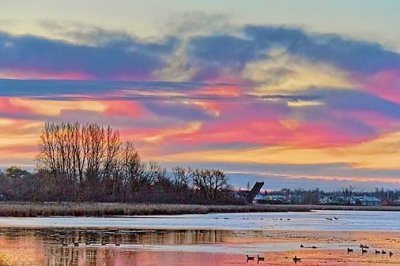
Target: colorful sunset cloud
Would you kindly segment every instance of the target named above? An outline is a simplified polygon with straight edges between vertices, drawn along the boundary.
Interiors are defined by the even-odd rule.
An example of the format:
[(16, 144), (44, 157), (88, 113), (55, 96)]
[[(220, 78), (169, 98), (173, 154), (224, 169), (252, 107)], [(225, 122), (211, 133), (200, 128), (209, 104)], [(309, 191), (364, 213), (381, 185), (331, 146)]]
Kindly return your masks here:
[(33, 168), (37, 140), (44, 123), (65, 121), (94, 122), (119, 128), (123, 139), (133, 139), (145, 160), (157, 160), (168, 167), (181, 164), (219, 167), (229, 174), (235, 185), (242, 186), (249, 180), (264, 179), (270, 183), (270, 187), (299, 186), (301, 179), (309, 187), (321, 186), (332, 189), (351, 184), (363, 188), (382, 186), (400, 188), (400, 52), (378, 42), (334, 33), (313, 32), (302, 27), (263, 25), (239, 24), (231, 28), (184, 33), (176, 30), (159, 38), (142, 38), (123, 31), (109, 31), (99, 28), (95, 31), (75, 30), (74, 35), (60, 34), (66, 38), (2, 31), (0, 35), (0, 166), (19, 165)]

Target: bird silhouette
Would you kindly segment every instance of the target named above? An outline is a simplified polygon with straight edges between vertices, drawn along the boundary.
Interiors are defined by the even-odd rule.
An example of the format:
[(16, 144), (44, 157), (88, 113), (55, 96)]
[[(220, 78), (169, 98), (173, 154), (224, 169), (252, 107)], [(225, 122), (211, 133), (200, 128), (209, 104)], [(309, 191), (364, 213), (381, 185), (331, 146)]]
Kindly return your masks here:
[(347, 248), (347, 253), (353, 252), (353, 249), (349, 248)]
[(363, 253), (361, 254), (367, 253), (367, 250), (363, 248), (362, 248), (361, 252)]
[(293, 259), (294, 263), (297, 264), (299, 262), (301, 262), (301, 258), (298, 258), (296, 255)]

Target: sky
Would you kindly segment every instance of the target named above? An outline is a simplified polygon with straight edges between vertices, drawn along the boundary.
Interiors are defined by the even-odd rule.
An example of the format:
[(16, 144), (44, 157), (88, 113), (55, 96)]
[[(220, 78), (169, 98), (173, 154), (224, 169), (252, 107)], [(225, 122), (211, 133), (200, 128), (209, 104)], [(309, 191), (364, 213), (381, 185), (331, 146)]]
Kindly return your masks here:
[(0, 0), (0, 167), (15, 165), (33, 169), (39, 135), (44, 122), (95, 122), (117, 128), (125, 140), (133, 140), (143, 159), (157, 161), (169, 169), (176, 165), (218, 168), (225, 171), (235, 186), (245, 187), (248, 182), (265, 181), (265, 189), (294, 188), (321, 188), (327, 190), (341, 189), (350, 185), (360, 190), (370, 190), (379, 187), (400, 189), (400, 34), (399, 1), (384, 0), (320, 1), (217, 0), (187, 1), (90, 0), (84, 1), (38, 0), (34, 1)]

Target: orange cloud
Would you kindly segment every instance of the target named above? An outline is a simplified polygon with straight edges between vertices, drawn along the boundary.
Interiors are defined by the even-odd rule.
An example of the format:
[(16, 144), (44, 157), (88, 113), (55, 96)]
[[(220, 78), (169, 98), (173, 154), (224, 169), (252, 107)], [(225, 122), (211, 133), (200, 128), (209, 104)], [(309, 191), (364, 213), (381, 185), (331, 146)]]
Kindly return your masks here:
[(287, 145), (279, 145), (270, 147), (266, 147), (243, 149), (218, 150), (218, 149), (203, 151), (187, 152), (171, 155), (166, 155), (166, 160), (187, 161), (196, 161), (228, 163), (248, 163), (271, 164), (321, 164), (342, 163), (349, 164), (356, 168), (385, 169), (400, 169), (399, 161), (400, 161), (400, 132), (389, 133), (372, 140), (351, 145), (335, 147), (309, 148), (299, 147)]

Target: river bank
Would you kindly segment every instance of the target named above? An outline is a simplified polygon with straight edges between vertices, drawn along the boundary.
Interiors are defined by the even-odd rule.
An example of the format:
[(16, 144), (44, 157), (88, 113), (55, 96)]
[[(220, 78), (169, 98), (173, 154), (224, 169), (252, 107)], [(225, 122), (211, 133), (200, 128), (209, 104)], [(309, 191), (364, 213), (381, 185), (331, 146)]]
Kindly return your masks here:
[(400, 211), (400, 206), (347, 206), (325, 205), (197, 205), (175, 204), (140, 204), (118, 203), (41, 203), (19, 202), (2, 202), (0, 205), (0, 217), (39, 217), (62, 216), (76, 216), (80, 217), (84, 216), (91, 217), (123, 216), (146, 215), (169, 215), (192, 214), (223, 213), (269, 212), (307, 212), (313, 210), (340, 210), (381, 211)]

